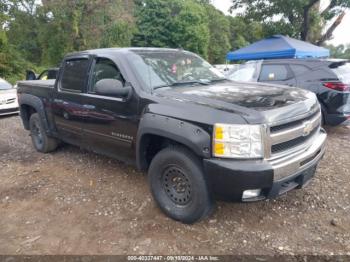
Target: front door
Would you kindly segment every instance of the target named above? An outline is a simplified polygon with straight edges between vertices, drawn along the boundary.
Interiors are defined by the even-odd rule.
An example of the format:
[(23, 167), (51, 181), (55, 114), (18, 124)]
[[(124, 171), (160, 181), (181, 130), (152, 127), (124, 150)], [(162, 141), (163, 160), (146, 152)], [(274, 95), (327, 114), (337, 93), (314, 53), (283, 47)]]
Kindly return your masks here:
[(99, 95), (95, 93), (95, 85), (99, 80), (106, 79), (116, 79), (120, 81), (125, 85), (125, 79), (121, 73), (117, 65), (110, 59), (102, 57), (96, 57), (93, 63), (89, 87), (87, 93), (82, 95), (82, 102), (83, 106), (87, 111), (85, 120), (83, 125), (84, 143), (92, 150), (99, 153), (103, 153), (120, 159), (128, 162), (135, 161), (135, 148), (138, 120), (137, 114), (138, 106), (138, 99), (133, 95), (128, 99)]

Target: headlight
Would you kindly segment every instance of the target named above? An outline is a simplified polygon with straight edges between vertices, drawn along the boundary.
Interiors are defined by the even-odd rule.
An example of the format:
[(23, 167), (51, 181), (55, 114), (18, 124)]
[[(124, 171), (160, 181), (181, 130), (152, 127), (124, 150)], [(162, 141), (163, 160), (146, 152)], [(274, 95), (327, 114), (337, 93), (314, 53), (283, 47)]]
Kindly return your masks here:
[(248, 159), (251, 158), (262, 158), (263, 156), (262, 130), (262, 126), (258, 125), (238, 125), (218, 124), (214, 124), (213, 145), (213, 154), (215, 157)]

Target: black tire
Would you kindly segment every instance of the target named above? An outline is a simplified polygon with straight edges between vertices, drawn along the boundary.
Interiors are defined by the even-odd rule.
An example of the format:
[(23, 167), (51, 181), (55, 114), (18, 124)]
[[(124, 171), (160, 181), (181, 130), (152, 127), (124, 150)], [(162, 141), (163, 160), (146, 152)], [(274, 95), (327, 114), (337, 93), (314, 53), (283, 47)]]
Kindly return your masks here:
[(35, 113), (31, 115), (29, 122), (30, 132), (32, 140), (32, 142), (36, 150), (43, 153), (48, 153), (54, 151), (57, 147), (59, 142), (55, 139), (47, 136), (43, 125), (39, 115), (38, 113)]
[(209, 216), (214, 207), (214, 202), (208, 186), (207, 180), (204, 174), (200, 160), (191, 152), (185, 148), (177, 146), (175, 147), (169, 147), (162, 150), (153, 158), (148, 173), (148, 178), (152, 194), (160, 209), (168, 216), (175, 220), (188, 224), (194, 223)]

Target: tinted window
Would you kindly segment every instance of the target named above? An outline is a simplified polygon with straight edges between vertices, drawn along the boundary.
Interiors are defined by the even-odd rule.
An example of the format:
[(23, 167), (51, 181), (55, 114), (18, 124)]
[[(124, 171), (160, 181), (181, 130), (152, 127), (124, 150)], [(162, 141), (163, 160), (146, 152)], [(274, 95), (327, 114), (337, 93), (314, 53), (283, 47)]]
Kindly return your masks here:
[(87, 74), (89, 66), (89, 60), (87, 59), (74, 59), (76, 60), (71, 60), (65, 61), (64, 70), (62, 79), (61, 84), (63, 89), (65, 89), (77, 91), (82, 91), (85, 85), (87, 78)]
[(120, 71), (113, 61), (103, 58), (99, 58), (96, 62), (93, 72), (92, 80), (91, 89), (90, 91), (94, 92), (95, 84), (99, 81), (103, 79), (115, 79), (120, 81), (124, 84), (125, 81), (120, 72)]
[(281, 81), (286, 80), (289, 78), (288, 75), (288, 70), (286, 66), (282, 65), (263, 65), (259, 80), (262, 81)]
[(300, 75), (310, 70), (305, 66), (301, 65), (290, 65), (290, 66), (292, 70), (296, 76)]
[(59, 70), (54, 69), (50, 69), (49, 71), (48, 69), (48, 79), (56, 79), (58, 71)]

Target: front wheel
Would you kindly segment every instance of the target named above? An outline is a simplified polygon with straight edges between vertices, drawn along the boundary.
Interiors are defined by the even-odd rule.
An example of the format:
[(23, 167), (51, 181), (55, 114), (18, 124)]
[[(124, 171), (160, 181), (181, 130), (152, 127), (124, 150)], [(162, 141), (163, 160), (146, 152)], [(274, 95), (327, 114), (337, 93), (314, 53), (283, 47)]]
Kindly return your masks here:
[(214, 202), (209, 190), (206, 178), (203, 172), (200, 160), (191, 152), (185, 148), (181, 147), (169, 147), (160, 151), (153, 159), (149, 169), (148, 175), (150, 187), (154, 198), (162, 211), (167, 215), (175, 220), (188, 224), (196, 222), (208, 216), (211, 212), (213, 208)]
[(47, 136), (43, 125), (39, 115), (38, 113), (35, 113), (31, 115), (29, 122), (31, 138), (32, 138), (32, 142), (36, 150), (43, 153), (47, 153), (53, 151), (57, 148), (59, 142), (55, 139)]

